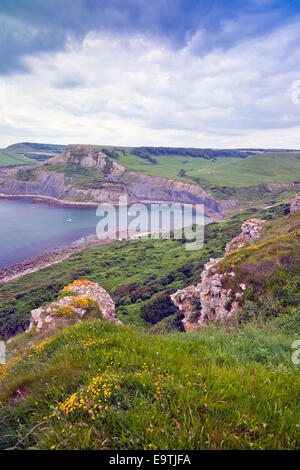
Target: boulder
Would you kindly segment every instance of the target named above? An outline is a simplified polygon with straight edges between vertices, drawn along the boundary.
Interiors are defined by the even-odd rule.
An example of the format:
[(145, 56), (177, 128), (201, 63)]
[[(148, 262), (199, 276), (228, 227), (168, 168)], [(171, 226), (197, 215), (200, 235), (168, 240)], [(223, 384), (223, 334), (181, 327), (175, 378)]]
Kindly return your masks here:
[[(87, 280), (75, 281), (67, 286), (63, 290), (61, 299), (34, 310), (31, 313), (31, 319), (28, 332), (34, 329), (38, 332), (53, 328), (59, 324), (63, 324), (67, 325), (70, 321), (80, 322), (84, 318), (89, 316), (102, 318), (106, 320), (114, 322), (118, 324), (123, 324), (115, 317), (115, 305), (109, 294), (102, 287), (95, 283)], [(64, 291), (66, 294), (64, 297)]]

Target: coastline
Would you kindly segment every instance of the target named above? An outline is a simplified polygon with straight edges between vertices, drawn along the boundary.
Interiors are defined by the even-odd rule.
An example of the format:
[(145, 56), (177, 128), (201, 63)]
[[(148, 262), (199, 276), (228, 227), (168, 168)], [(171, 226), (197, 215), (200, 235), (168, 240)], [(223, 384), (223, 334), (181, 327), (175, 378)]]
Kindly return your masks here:
[(33, 273), (50, 266), (61, 262), (69, 258), (72, 254), (94, 246), (103, 246), (115, 242), (118, 238), (112, 238), (100, 240), (94, 235), (89, 235), (80, 239), (71, 246), (59, 249), (54, 249), (52, 250), (25, 261), (6, 268), (0, 269), (0, 285), (28, 274)]
[[(95, 246), (103, 246), (114, 242), (121, 238), (125, 240), (133, 239), (126, 233), (118, 232), (115, 237), (100, 240), (93, 234), (88, 235), (74, 242), (69, 246), (61, 248), (55, 248), (32, 258), (5, 268), (0, 268), (0, 285), (30, 273), (33, 273), (50, 266), (61, 262), (67, 259), (73, 254), (79, 251)], [(25, 199), (30, 199), (34, 202), (41, 202), (49, 205), (80, 208), (86, 208), (97, 207), (102, 203), (64, 201), (54, 198), (46, 196), (24, 195), (5, 195), (0, 192), (0, 199), (8, 200)], [(128, 204), (128, 208), (134, 204), (178, 204), (182, 207), (191, 207), (195, 209), (197, 205), (171, 201), (167, 201), (142, 200), (138, 201), (132, 201)], [(206, 215), (214, 222), (223, 220), (207, 214)], [(143, 232), (138, 236), (144, 236), (149, 234), (149, 232)], [(118, 204), (111, 204), (117, 207)]]
[[(109, 204), (115, 207), (119, 207), (119, 203), (107, 202), (83, 202), (69, 201), (63, 200), (48, 196), (32, 195), (7, 195), (0, 192), (0, 199), (8, 200), (25, 199), (30, 199), (34, 202), (41, 202), (50, 205), (65, 207), (82, 208), (96, 208), (101, 205)], [(147, 200), (138, 200), (134, 201), (128, 201), (128, 207), (129, 207), (135, 204), (167, 204), (171, 205), (174, 204), (178, 204), (182, 207), (190, 207), (196, 210), (197, 204), (179, 202), (179, 201), (148, 200)], [(226, 220), (225, 214), (221, 214), (218, 216), (212, 211), (206, 209), (204, 212), (204, 215), (210, 218), (214, 222), (221, 222)]]

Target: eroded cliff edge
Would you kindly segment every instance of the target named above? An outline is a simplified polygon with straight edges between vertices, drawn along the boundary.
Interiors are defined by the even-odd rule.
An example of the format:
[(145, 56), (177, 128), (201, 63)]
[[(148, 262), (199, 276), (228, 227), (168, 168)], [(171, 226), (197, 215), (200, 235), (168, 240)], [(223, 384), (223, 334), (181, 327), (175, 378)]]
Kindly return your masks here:
[[(186, 204), (204, 204), (206, 215), (217, 221), (225, 219), (227, 210), (236, 203), (232, 200), (219, 200), (199, 186), (194, 185), (157, 176), (152, 176), (129, 171), (101, 152), (91, 147), (83, 146), (69, 146), (64, 154), (58, 158), (54, 158), (46, 165), (38, 167), (27, 172), (22, 170), (11, 176), (0, 180), (0, 194), (11, 196), (43, 196), (67, 202), (96, 203), (107, 203), (118, 204), (120, 196), (126, 196), (129, 202), (148, 202), (155, 201), (176, 202)], [(81, 180), (77, 177), (82, 171), (83, 175)]]

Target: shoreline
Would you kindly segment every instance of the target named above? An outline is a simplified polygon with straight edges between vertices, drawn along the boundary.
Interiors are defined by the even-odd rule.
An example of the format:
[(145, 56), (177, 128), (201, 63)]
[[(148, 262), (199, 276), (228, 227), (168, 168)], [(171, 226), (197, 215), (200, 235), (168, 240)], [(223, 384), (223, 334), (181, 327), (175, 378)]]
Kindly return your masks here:
[[(118, 203), (108, 202), (83, 202), (69, 201), (63, 200), (48, 196), (32, 195), (7, 195), (0, 192), (0, 200), (30, 199), (34, 202), (39, 202), (47, 204), (51, 206), (71, 207), (76, 208), (96, 208), (102, 205), (110, 205), (116, 207), (124, 207)], [(182, 207), (190, 207), (196, 210), (197, 204), (180, 202), (178, 201), (147, 200), (146, 200), (138, 200), (134, 201), (128, 201), (128, 207), (129, 207), (135, 204), (148, 204), (146, 205), (155, 204), (178, 204)], [(211, 218), (212, 222), (221, 222), (226, 220), (225, 215), (223, 214), (217, 215), (212, 211), (206, 209), (204, 212), (204, 216)]]
[[(73, 254), (79, 251), (95, 246), (103, 246), (114, 242), (120, 239), (129, 240), (135, 238), (128, 236), (128, 233), (117, 232), (116, 237), (100, 240), (93, 234), (85, 236), (68, 246), (60, 248), (54, 248), (34, 257), (4, 268), (0, 268), (0, 285), (28, 274), (33, 273), (50, 266), (61, 262), (67, 259)], [(98, 207), (101, 204), (110, 204), (116, 207), (119, 204), (106, 203), (80, 202), (64, 201), (54, 198), (46, 196), (22, 195), (5, 195), (0, 192), (0, 199), (8, 200), (25, 199), (30, 199), (34, 202), (41, 202), (49, 205), (69, 207), (84, 208)], [(182, 207), (191, 207), (197, 209), (195, 204), (182, 203), (173, 201), (159, 201), (139, 200), (128, 203), (128, 208), (134, 204), (178, 204)], [(207, 214), (203, 214), (210, 218), (212, 222), (217, 222), (223, 220)], [(142, 232), (139, 236), (143, 237), (151, 232)]]
[[(93, 234), (85, 236), (73, 243), (73, 245), (58, 249), (54, 249), (41, 254), (28, 260), (18, 263), (6, 268), (0, 268), (0, 285), (28, 274), (36, 272), (40, 270), (61, 262), (67, 259), (75, 253), (95, 246), (101, 246), (108, 245), (118, 240), (123, 234), (118, 232), (116, 238), (109, 238), (102, 240), (100, 240)], [(148, 234), (146, 233), (141, 233), (141, 236)], [(128, 240), (131, 238), (127, 238), (124, 240)]]

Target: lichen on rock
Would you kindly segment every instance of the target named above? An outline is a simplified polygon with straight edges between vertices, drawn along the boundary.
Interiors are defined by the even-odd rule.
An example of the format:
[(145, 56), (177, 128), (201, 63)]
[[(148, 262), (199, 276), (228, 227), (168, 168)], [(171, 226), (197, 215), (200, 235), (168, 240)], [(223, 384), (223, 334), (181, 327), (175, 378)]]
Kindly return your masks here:
[[(100, 286), (94, 282), (86, 280), (77, 280), (65, 287), (60, 293), (59, 300), (34, 310), (31, 313), (31, 319), (28, 332), (34, 329), (38, 332), (53, 328), (59, 324), (63, 323), (67, 324), (69, 320), (79, 322), (86, 318), (100, 318), (120, 324), (123, 324), (116, 318), (115, 311), (115, 305), (109, 294)], [(62, 296), (65, 291), (66, 296)]]
[(244, 222), (242, 226), (242, 230), (241, 234), (236, 237), (232, 240), (226, 245), (225, 252), (228, 253), (243, 247), (250, 240), (259, 238), (261, 233), (263, 224), (266, 221), (256, 218), (252, 218)]
[[(225, 325), (237, 316), (240, 302), (246, 289), (246, 284), (236, 285), (235, 289), (225, 287), (227, 283), (228, 279), (236, 277), (232, 269), (223, 273), (220, 268), (224, 258), (211, 259), (205, 266), (201, 274), (201, 282), (195, 286), (193, 285), (178, 291), (171, 295), (171, 299), (175, 305), (184, 315), (182, 322), (186, 331), (195, 331), (205, 325), (218, 322)], [(265, 221), (260, 219), (251, 219), (243, 222), (241, 234), (228, 243), (226, 247), (226, 254), (245, 246), (247, 242), (260, 236), (262, 226)]]

